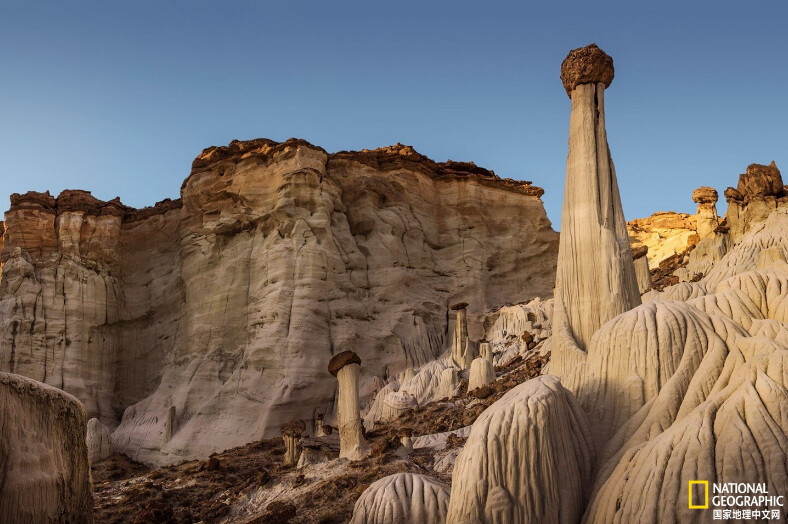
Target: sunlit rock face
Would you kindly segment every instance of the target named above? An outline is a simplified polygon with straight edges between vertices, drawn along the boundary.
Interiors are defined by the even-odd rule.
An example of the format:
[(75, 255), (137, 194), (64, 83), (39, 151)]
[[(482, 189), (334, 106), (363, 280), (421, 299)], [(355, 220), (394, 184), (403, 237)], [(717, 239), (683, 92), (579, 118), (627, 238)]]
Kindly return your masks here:
[(554, 343), (553, 366), (560, 375), (582, 359), (595, 331), (608, 320), (640, 304), (641, 300), (614, 167), (607, 141), (605, 121), (605, 89), (613, 80), (613, 60), (595, 44), (570, 51), (561, 65), (561, 78), (571, 101), (567, 164), (556, 280), (554, 334), (560, 338), (560, 343)]
[(648, 247), (647, 255), (648, 265), (650, 269), (658, 268), (661, 262), (677, 254), (684, 253), (692, 245), (697, 243), (698, 237), (698, 215), (690, 215), (685, 213), (667, 212), (657, 212), (647, 217), (634, 219), (627, 222), (627, 229), (632, 245)]
[(298, 418), (313, 420), (316, 412), (332, 413), (337, 383), (325, 370), (326, 362), (339, 351), (354, 350), (363, 360), (359, 392), (369, 396), (374, 376), (387, 377), (431, 360), (448, 348), (454, 323), (448, 306), (460, 301), (469, 302), (468, 327), (471, 338), (481, 336), (480, 313), (500, 306), (552, 295), (558, 238), (544, 212), (539, 187), (500, 178), (470, 163), (435, 163), (406, 146), (331, 154), (298, 139), (280, 144), (262, 139), (206, 149), (196, 160), (179, 198), (141, 211), (98, 200), (86, 192), (68, 191), (56, 198), (44, 193), (16, 194), (6, 215), (0, 290), (0, 369), (28, 376), (71, 392), (85, 404), (87, 413), (112, 429), (115, 448), (146, 462), (166, 462), (209, 453), (277, 433), (284, 422)]
[(788, 190), (784, 184), (780, 171), (774, 161), (768, 165), (751, 164), (747, 167), (745, 173), (741, 174), (736, 188), (730, 187), (725, 190), (724, 194), (729, 206), (725, 216), (725, 224), (736, 241), (754, 227), (761, 223), (775, 210), (788, 204)]

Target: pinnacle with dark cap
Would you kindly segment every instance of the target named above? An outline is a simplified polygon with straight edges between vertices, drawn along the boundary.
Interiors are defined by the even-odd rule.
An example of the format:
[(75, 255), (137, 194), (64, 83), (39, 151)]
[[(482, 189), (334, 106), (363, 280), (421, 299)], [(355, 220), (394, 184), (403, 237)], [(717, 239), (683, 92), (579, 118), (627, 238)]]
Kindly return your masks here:
[(329, 361), (328, 370), (333, 376), (337, 376), (338, 372), (347, 365), (355, 363), (360, 365), (361, 361), (357, 354), (349, 350), (337, 354)]
[(561, 80), (570, 99), (573, 91), (578, 85), (592, 83), (603, 83), (607, 89), (611, 84), (614, 77), (613, 59), (595, 44), (591, 44), (587, 46), (571, 50), (562, 63), (561, 70)]

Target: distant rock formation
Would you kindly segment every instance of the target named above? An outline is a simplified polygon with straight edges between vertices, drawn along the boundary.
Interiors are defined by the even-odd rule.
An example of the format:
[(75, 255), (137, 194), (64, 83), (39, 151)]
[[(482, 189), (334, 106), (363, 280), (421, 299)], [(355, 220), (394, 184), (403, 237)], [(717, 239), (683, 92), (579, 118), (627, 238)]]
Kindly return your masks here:
[(697, 229), (698, 225), (698, 216), (684, 213), (668, 212), (657, 212), (648, 217), (630, 220), (627, 224), (631, 244), (636, 247), (643, 246), (648, 249), (647, 257), (648, 265), (651, 270), (657, 269), (662, 262), (679, 254), (685, 253), (690, 246), (697, 244), (699, 238)]
[(455, 322), (451, 345), (451, 357), (454, 363), (459, 369), (464, 370), (469, 369), (472, 361), (476, 356), (476, 344), (470, 340), (468, 333), (467, 318), (467, 310), (468, 304), (463, 302), (453, 305), (450, 309), (455, 312)]
[(702, 239), (713, 235), (719, 224), (719, 218), (717, 214), (716, 205), (718, 198), (718, 194), (716, 190), (707, 186), (703, 186), (693, 191), (692, 196), (693, 202), (698, 203), (697, 212), (697, 220), (696, 227), (699, 239)]
[(0, 522), (14, 522), (89, 523), (93, 521), (93, 504), (90, 471), (86, 441), (86, 420), (83, 407), (76, 398), (55, 388), (18, 375), (0, 372), (0, 477), (2, 481), (0, 492)]
[(745, 173), (741, 174), (736, 188), (728, 187), (724, 193), (729, 206), (725, 216), (725, 224), (734, 239), (740, 238), (753, 227), (762, 222), (776, 209), (788, 204), (788, 190), (784, 184), (780, 172), (775, 163), (771, 161), (770, 165), (752, 164), (748, 166)]
[(332, 416), (336, 383), (325, 371), (325, 362), (342, 347), (356, 351), (365, 363), (359, 390), (366, 399), (376, 377), (387, 377), (431, 360), (448, 349), (453, 325), (447, 307), (462, 300), (474, 304), (467, 326), (473, 340), (481, 335), (480, 312), (512, 302), (552, 296), (558, 237), (547, 218), (540, 197), (543, 191), (529, 183), (504, 179), (469, 162), (436, 163), (407, 146), (331, 154), (299, 139), (281, 143), (260, 139), (206, 149), (197, 159), (178, 199), (135, 211), (116, 200), (103, 202), (82, 191), (67, 191), (56, 198), (44, 192), (14, 195), (6, 216), (0, 289), (0, 369), (25, 375), (71, 392), (86, 405), (87, 414), (111, 428), (117, 450), (152, 464), (200, 456), (277, 434), (283, 423), (295, 419), (312, 420), (318, 411)]

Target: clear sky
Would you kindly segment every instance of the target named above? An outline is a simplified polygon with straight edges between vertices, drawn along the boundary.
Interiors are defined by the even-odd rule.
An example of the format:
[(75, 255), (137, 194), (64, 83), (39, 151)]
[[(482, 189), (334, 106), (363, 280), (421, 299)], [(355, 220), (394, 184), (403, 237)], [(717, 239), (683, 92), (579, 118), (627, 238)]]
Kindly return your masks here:
[(106, 200), (119, 195), (125, 203), (138, 207), (177, 195), (193, 159), (205, 146), (226, 144), (233, 139), (301, 137), (330, 151), (406, 143), (434, 159), (472, 161), (505, 177), (530, 180), (546, 189), (544, 200), (555, 229), (559, 229), (570, 104), (559, 80), (560, 63), (569, 49), (595, 42), (614, 58), (617, 76), (607, 94), (607, 129), (628, 219), (663, 210), (692, 212), (691, 189), (704, 184), (721, 189), (734, 184), (749, 163), (774, 161), (788, 169), (788, 2), (539, 2), (285, 2), (179, 1), (3, 2), (0, 17), (0, 198), (5, 209), (10, 192), (83, 188)]

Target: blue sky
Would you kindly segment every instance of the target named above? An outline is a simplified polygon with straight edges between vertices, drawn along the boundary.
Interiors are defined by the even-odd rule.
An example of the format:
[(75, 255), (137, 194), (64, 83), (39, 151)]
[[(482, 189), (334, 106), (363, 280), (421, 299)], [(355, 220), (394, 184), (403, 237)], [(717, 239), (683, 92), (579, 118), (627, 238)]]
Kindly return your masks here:
[(83, 188), (106, 200), (119, 195), (125, 203), (138, 207), (176, 196), (193, 158), (206, 146), (227, 144), (231, 139), (302, 137), (331, 151), (407, 143), (434, 159), (473, 161), (505, 177), (532, 180), (547, 190), (543, 200), (555, 228), (559, 229), (570, 103), (559, 81), (559, 65), (569, 49), (595, 42), (615, 58), (616, 77), (607, 95), (607, 129), (628, 219), (663, 210), (692, 211), (691, 189), (704, 184), (723, 190), (752, 162), (788, 164), (788, 2), (653, 2), (644, 7), (641, 2), (544, 2), (536, 6), (526, 2), (207, 2), (174, 0), (154, 2), (4, 2), (0, 24), (0, 206), (5, 209), (10, 192)]

